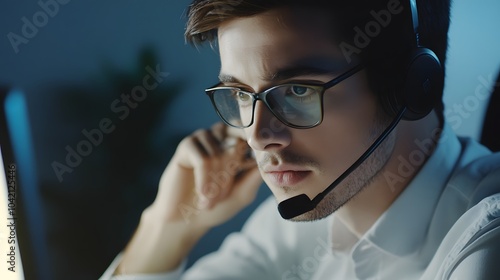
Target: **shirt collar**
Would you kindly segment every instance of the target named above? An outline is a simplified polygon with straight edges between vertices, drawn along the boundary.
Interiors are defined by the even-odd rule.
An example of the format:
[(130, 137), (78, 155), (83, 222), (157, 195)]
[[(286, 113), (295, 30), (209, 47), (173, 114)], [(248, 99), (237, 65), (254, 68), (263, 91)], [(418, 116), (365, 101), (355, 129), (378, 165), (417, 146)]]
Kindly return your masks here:
[[(359, 240), (353, 238), (354, 234), (350, 233), (345, 226), (339, 226), (340, 221), (334, 215), (330, 229), (332, 246), (335, 250), (336, 245), (346, 241), (351, 244), (342, 244), (351, 248), (351, 256), (355, 266), (355, 270), (358, 275), (368, 275), (381, 266), (383, 262), (398, 263), (402, 265), (418, 265), (401, 258), (417, 252), (423, 242), (440, 195), (453, 171), (454, 167), (460, 156), (461, 146), (459, 141), (449, 126), (445, 124), (434, 152), (428, 159), (414, 178), (406, 188), (387, 210), (381, 216), (364, 236)], [(424, 154), (426, 145), (418, 145), (420, 149), (410, 153), (410, 158), (406, 159), (406, 163), (402, 160), (400, 164), (408, 164), (416, 163), (416, 159)], [(420, 144), (433, 140), (418, 139)], [(344, 253), (347, 248), (343, 247)]]
[[(384, 214), (380, 217), (364, 237), (381, 249), (395, 255), (402, 256), (410, 254), (418, 250), (423, 241), (440, 195), (453, 171), (454, 167), (460, 156), (461, 150), (461, 146), (459, 141), (449, 126), (445, 124), (437, 145), (433, 153), (422, 167), (420, 171)], [(406, 163), (415, 163), (411, 156), (418, 158), (417, 154), (423, 155), (425, 151), (424, 145), (418, 145), (421, 149), (411, 152)], [(426, 143), (423, 141), (433, 141), (430, 139), (424, 140), (415, 140), (421, 143)], [(400, 164), (404, 164), (402, 160)]]

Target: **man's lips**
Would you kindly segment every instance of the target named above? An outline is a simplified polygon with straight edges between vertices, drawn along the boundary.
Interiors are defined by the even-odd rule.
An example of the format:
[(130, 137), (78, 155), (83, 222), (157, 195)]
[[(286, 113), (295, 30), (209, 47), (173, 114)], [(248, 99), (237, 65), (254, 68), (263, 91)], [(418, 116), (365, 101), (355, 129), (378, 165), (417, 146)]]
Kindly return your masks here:
[(295, 185), (299, 183), (312, 173), (311, 171), (306, 170), (300, 171), (290, 170), (287, 170), (283, 171), (275, 171), (265, 172), (265, 177), (270, 180), (271, 185), (282, 186), (291, 186)]

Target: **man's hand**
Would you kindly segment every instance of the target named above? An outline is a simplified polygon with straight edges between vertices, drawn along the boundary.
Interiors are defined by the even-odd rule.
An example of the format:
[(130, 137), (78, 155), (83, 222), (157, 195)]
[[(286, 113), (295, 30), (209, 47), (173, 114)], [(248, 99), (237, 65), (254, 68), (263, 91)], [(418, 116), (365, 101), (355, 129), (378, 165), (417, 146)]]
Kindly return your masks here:
[[(251, 155), (251, 151), (245, 140), (242, 130), (228, 127), (221, 123), (217, 123), (208, 130), (199, 130), (184, 139), (179, 145), (168, 167), (161, 178), (158, 195), (150, 209), (169, 222), (182, 221), (202, 227), (210, 228), (226, 221), (254, 200), (257, 191), (262, 182), (255, 160)], [(184, 178), (182, 184), (178, 184), (178, 178)]]
[(255, 160), (252, 156), (241, 130), (231, 128), (219, 123), (207, 130), (200, 130), (187, 137), (181, 142), (161, 178), (156, 199), (143, 213), (137, 231), (125, 250), (123, 258), (115, 274), (159, 273), (174, 270), (187, 255), (200, 238), (211, 228), (225, 222), (254, 200), (258, 189), (262, 182)]

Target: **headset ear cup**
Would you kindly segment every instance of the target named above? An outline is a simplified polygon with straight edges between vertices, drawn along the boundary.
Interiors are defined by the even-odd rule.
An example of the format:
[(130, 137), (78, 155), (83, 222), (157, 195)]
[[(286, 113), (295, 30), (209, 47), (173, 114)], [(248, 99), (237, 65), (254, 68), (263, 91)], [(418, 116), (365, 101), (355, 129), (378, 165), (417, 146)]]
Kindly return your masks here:
[(399, 90), (399, 94), (397, 102), (399, 105), (406, 106), (407, 110), (403, 118), (406, 120), (418, 120), (428, 115), (439, 101), (444, 85), (444, 73), (440, 62), (436, 55), (429, 48), (418, 47), (413, 51), (408, 63), (405, 81), (404, 80), (403, 88)]

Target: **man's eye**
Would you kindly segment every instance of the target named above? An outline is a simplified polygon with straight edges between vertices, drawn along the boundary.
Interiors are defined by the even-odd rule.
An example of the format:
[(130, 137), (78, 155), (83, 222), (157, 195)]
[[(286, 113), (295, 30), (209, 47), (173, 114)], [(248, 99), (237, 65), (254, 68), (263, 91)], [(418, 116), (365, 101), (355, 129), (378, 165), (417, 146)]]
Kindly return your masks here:
[(251, 100), (251, 99), (250, 95), (246, 94), (246, 93), (239, 91), (236, 94), (237, 100), (240, 102), (247, 102)]
[(310, 88), (303, 86), (299, 86), (295, 85), (290, 87), (290, 92), (297, 96), (301, 97), (302, 96), (306, 96), (309, 94), (313, 93), (314, 90)]

